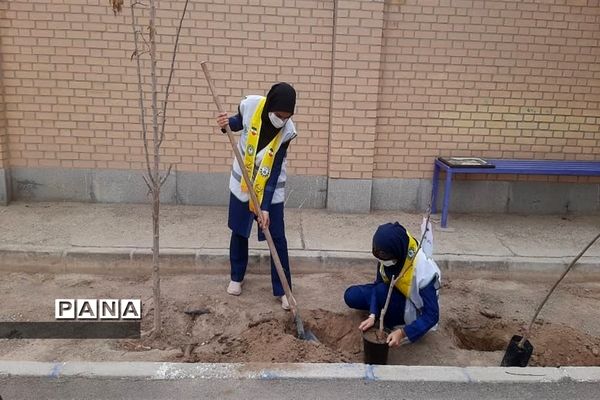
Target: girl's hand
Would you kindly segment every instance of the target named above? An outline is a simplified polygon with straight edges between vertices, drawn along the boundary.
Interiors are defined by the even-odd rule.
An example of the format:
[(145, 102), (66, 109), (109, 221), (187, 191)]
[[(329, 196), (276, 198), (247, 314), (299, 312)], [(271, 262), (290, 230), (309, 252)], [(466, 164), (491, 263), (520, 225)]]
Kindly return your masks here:
[(270, 225), (270, 221), (269, 212), (267, 211), (262, 210), (262, 223), (261, 227), (264, 231), (264, 229), (268, 229)]
[(368, 318), (361, 322), (361, 323), (359, 326), (359, 330), (363, 331), (363, 332), (368, 330), (369, 329), (373, 326), (374, 326), (375, 320), (375, 316), (370, 315)]
[(405, 337), (405, 332), (401, 329), (397, 329), (389, 334), (387, 338), (387, 342), (389, 347), (396, 347), (400, 345), (403, 341)]
[(229, 124), (229, 120), (227, 114), (228, 113), (219, 113), (216, 120), (217, 120), (217, 123), (221, 129), (225, 129), (228, 124)]

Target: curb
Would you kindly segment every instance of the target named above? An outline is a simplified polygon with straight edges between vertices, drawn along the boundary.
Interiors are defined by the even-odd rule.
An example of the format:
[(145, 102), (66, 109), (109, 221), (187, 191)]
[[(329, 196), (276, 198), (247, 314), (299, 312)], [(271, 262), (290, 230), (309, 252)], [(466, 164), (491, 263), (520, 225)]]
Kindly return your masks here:
[[(19, 272), (83, 273), (106, 274), (145, 274), (151, 271), (151, 250), (146, 248), (130, 247), (70, 247), (66, 248), (42, 247), (2, 246), (0, 250), (0, 271)], [(501, 273), (505, 276), (517, 273), (562, 272), (571, 260), (571, 257), (533, 257), (441, 254), (433, 256), (442, 271), (490, 273)], [(289, 249), (289, 258), (297, 273), (315, 273), (351, 267), (362, 267), (370, 271), (374, 266), (371, 252), (359, 251), (309, 250)], [(229, 251), (225, 248), (212, 249), (164, 248), (161, 252), (161, 268), (166, 274), (187, 272), (220, 273), (226, 270), (229, 263)], [(256, 273), (270, 273), (270, 256), (268, 250), (258, 249), (250, 249), (249, 260)], [(600, 274), (600, 257), (583, 257), (572, 272), (587, 274)]]
[(588, 382), (600, 382), (600, 367), (567, 367), (553, 368), (531, 367), (526, 368), (480, 367), (440, 367), (418, 366), (377, 366), (361, 364), (345, 364), (295, 363), (279, 364), (249, 363), (200, 363), (196, 364), (184, 363), (140, 362), (72, 362), (54, 363), (19, 361), (0, 361), (0, 376), (12, 377), (17, 376), (26, 377), (59, 378), (77, 377), (90, 378), (128, 378), (154, 380), (213, 379), (239, 379), (282, 380), (287, 379), (320, 380), (345, 379), (354, 380), (404, 382), (496, 383), (549, 383), (561, 381)]

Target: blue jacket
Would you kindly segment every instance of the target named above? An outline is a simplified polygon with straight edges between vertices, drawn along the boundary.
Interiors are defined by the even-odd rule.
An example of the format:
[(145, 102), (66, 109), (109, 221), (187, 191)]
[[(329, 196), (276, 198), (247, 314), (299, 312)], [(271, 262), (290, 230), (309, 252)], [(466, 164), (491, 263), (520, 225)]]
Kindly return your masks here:
[[(439, 322), (439, 306), (435, 279), (419, 291), (423, 301), (423, 307), (419, 316), (413, 323), (404, 326), (404, 331), (406, 335), (411, 342), (417, 341)], [(379, 272), (379, 264), (377, 270), (377, 277), (374, 283), (370, 305), (370, 313), (378, 315), (380, 310), (377, 309), (377, 293), (387, 293), (388, 284), (383, 281)], [(402, 299), (398, 308), (393, 310), (389, 309), (387, 313), (398, 313), (403, 316), (406, 299), (402, 293), (394, 288), (394, 295)], [(385, 269), (390, 282), (392, 275), (398, 275), (400, 271), (400, 266), (393, 266)], [(385, 287), (377, 290), (378, 285)]]

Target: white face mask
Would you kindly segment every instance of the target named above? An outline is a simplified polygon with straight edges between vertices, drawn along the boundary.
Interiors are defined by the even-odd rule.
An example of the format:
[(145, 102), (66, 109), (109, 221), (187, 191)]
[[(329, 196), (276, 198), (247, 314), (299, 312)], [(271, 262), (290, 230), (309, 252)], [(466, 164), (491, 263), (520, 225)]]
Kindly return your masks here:
[(287, 119), (283, 120), (278, 117), (275, 113), (271, 112), (269, 112), (268, 115), (272, 125), (276, 128), (282, 128), (285, 124), (287, 121)]
[(381, 264), (385, 267), (389, 267), (394, 265), (398, 262), (395, 260), (382, 260), (378, 259)]

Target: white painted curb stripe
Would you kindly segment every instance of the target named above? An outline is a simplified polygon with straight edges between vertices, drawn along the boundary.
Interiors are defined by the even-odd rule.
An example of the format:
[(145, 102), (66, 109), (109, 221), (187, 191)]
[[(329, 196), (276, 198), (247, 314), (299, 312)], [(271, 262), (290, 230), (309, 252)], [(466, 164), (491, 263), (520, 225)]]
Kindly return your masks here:
[(54, 378), (65, 377), (81, 377), (92, 378), (97, 377), (132, 378), (156, 380), (197, 379), (259, 379), (263, 380), (290, 379), (316, 379), (320, 380), (341, 379), (373, 380), (399, 382), (444, 382), (467, 383), (538, 383), (557, 382), (561, 380), (570, 380), (578, 382), (600, 382), (600, 367), (523, 368), (477, 367), (387, 366), (374, 366), (362, 364), (343, 364), (295, 363), (281, 364), (247, 363), (195, 363), (127, 362), (73, 362), (53, 363), (22, 361), (0, 361), (0, 376), (22, 376)]

